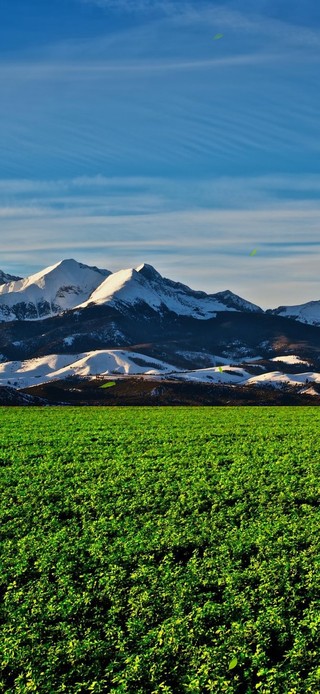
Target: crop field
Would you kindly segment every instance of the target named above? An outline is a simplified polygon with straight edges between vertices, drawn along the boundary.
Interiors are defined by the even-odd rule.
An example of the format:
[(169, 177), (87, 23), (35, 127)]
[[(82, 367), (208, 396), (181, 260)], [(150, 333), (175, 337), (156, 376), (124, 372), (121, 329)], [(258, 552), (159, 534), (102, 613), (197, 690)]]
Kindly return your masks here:
[(1, 539), (0, 692), (10, 693), (205, 694), (308, 694), (320, 693), (320, 410), (316, 407), (72, 408), (0, 408)]

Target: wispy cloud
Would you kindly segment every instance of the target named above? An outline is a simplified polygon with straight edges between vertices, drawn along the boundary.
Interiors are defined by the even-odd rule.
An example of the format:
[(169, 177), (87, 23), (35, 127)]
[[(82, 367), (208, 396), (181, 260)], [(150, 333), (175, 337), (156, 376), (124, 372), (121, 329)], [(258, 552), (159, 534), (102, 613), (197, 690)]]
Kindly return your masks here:
[(270, 2), (269, 7), (265, 1), (259, 2), (255, 0), (252, 4), (244, 2), (240, 11), (238, 2), (218, 2), (214, 4), (209, 0), (78, 0), (80, 3), (99, 7), (106, 10), (118, 13), (143, 14), (146, 21), (149, 15), (150, 22), (156, 12), (158, 16), (164, 15), (167, 20), (175, 21), (177, 26), (191, 25), (221, 26), (229, 32), (233, 30), (241, 33), (258, 34), (270, 37), (284, 44), (290, 42), (296, 48), (300, 46), (307, 50), (313, 47), (319, 47), (319, 33), (315, 24), (310, 23), (307, 27), (300, 21), (297, 31), (297, 24), (294, 20), (294, 12), (289, 12), (280, 19), (275, 19)]
[[(317, 27), (301, 27), (269, 17), (262, 10), (271, 3), (252, 1), (250, 12), (234, 10), (232, 1), (223, 6), (210, 2), (120, 0), (100, 3), (103, 12), (89, 11), (88, 15), (101, 16), (101, 34), (81, 39), (57, 40), (46, 46), (33, 47), (0, 64), (0, 152), (3, 178), (0, 182), (0, 231), (3, 269), (24, 274), (76, 253), (79, 260), (116, 268), (151, 261), (162, 273), (211, 292), (227, 287), (265, 306), (316, 298), (319, 259), (319, 175), (320, 124), (318, 83), (320, 34)], [(217, 30), (225, 35), (221, 41), (212, 41)], [(124, 13), (114, 21), (115, 30), (109, 30), (117, 11)], [(248, 256), (254, 247), (259, 249), (254, 257)]]
[(288, 61), (294, 58), (294, 54), (291, 55), (285, 52), (273, 53), (261, 52), (237, 55), (220, 58), (185, 60), (176, 60), (140, 61), (140, 63), (87, 63), (46, 63), (42, 62), (36, 63), (29, 62), (6, 64), (0, 64), (0, 78), (14, 77), (18, 79), (31, 79), (42, 80), (46, 78), (55, 80), (59, 78), (65, 80), (73, 79), (75, 75), (79, 75), (83, 79), (89, 79), (94, 75), (99, 76), (117, 74), (129, 74), (133, 73), (142, 74), (157, 72), (210, 69), (220, 69), (224, 67), (233, 67), (278, 62), (284, 59)]
[[(200, 289), (213, 292), (228, 288), (266, 307), (283, 303), (297, 303), (317, 298), (318, 266), (320, 258), (319, 228), (320, 224), (320, 175), (312, 175), (302, 181), (297, 175), (257, 177), (222, 177), (211, 180), (168, 180), (164, 178), (78, 177), (72, 180), (42, 181), (0, 181), (0, 230), (2, 242), (3, 269), (22, 274), (30, 273), (70, 255), (82, 261), (107, 267), (113, 271), (145, 261), (152, 263), (164, 274)], [(254, 258), (249, 257), (253, 247), (258, 249)], [(233, 199), (233, 209), (228, 203), (228, 196)], [(13, 203), (8, 207), (8, 194)], [(292, 278), (297, 278), (294, 290)]]
[(105, 205), (114, 204), (121, 205), (123, 211), (127, 208), (127, 203), (133, 201), (136, 207), (141, 203), (144, 207), (150, 203), (149, 210), (161, 203), (164, 210), (172, 209), (172, 204), (176, 209), (192, 203), (198, 207), (249, 209), (253, 210), (267, 204), (270, 210), (282, 206), (285, 200), (287, 205), (296, 204), (301, 210), (305, 204), (309, 205), (311, 200), (318, 201), (320, 189), (320, 174), (306, 174), (301, 177), (298, 173), (236, 176), (229, 175), (203, 178), (189, 176), (181, 178), (174, 178), (163, 176), (112, 176), (98, 175), (46, 180), (10, 178), (0, 178), (0, 202), (10, 199), (25, 206), (26, 199), (37, 205), (49, 205), (55, 202), (65, 203), (68, 207), (74, 203), (78, 205), (80, 201), (91, 208), (93, 204)]
[(174, 1), (176, 0), (80, 0), (81, 4), (93, 5), (108, 10), (119, 12), (134, 13), (132, 14), (141, 13), (159, 12), (167, 16), (175, 15), (194, 8), (195, 3), (184, 0)]
[[(318, 32), (302, 29), (298, 32), (286, 24), (256, 17), (206, 4), (181, 3), (189, 12), (129, 28), (92, 40), (70, 41), (44, 49), (20, 61), (0, 65), (1, 100), (0, 109), (0, 147), (4, 176), (43, 173), (49, 160), (55, 175), (64, 170), (69, 175), (110, 171), (154, 174), (166, 168), (179, 174), (189, 167), (198, 172), (229, 170), (235, 163), (239, 171), (247, 169), (254, 157), (277, 158), (278, 167), (291, 165), (296, 153), (306, 151), (315, 159), (319, 150), (319, 98), (314, 87), (319, 67), (319, 51), (315, 50)], [(213, 28), (218, 26), (226, 32), (223, 42), (212, 42)], [(306, 62), (309, 66), (303, 81), (297, 81), (297, 76)], [(296, 155), (295, 166), (301, 165)]]

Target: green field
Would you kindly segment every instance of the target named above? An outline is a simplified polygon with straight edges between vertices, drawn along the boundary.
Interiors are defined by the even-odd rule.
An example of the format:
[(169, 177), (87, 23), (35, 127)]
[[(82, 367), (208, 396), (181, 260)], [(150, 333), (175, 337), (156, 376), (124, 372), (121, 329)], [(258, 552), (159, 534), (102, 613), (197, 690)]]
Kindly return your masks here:
[(1, 579), (0, 692), (62, 693), (203, 694), (208, 692), (234, 694), (316, 694), (320, 692), (320, 411), (318, 407), (134, 408), (1, 408), (0, 433), (1, 513)]

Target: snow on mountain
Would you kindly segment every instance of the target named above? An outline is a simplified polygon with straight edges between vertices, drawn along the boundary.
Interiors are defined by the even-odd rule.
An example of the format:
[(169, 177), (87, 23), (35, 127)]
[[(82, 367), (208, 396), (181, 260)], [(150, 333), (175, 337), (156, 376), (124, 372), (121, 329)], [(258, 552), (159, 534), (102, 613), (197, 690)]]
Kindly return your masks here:
[[(198, 364), (198, 368), (202, 367), (203, 362), (205, 362), (205, 366), (202, 368), (207, 368), (212, 366), (233, 365), (238, 365), (244, 363), (255, 363), (263, 358), (259, 355), (255, 357), (227, 358), (204, 351), (175, 350), (175, 356), (182, 357), (186, 360), (192, 361)], [(260, 368), (266, 368), (260, 365), (259, 364)]]
[(126, 374), (126, 375), (139, 374), (149, 374), (168, 373), (174, 370), (174, 367), (166, 363), (139, 353), (122, 350), (99, 350), (82, 354), (73, 363), (58, 370), (52, 376), (52, 378), (65, 378), (72, 375), (82, 376)]
[(8, 282), (0, 286), (0, 320), (4, 321), (21, 320), (35, 320), (58, 314), (73, 307), (81, 301), (85, 301), (107, 276), (111, 274), (109, 270), (102, 270), (79, 263), (72, 259), (68, 259), (60, 262), (26, 278)]
[(284, 362), (284, 363), (296, 365), (297, 364), (303, 364), (309, 366), (309, 362), (306, 361), (301, 359), (301, 358), (296, 355), (281, 355), (270, 359), (270, 361), (280, 362)]
[(20, 388), (27, 387), (50, 379), (51, 374), (71, 363), (76, 359), (75, 355), (53, 355), (55, 354), (24, 361), (15, 361), (0, 363), (0, 385), (14, 385)]
[(117, 374), (149, 374), (168, 373), (178, 369), (162, 361), (134, 352), (122, 350), (100, 350), (74, 355), (50, 355), (24, 361), (8, 362), (0, 363), (0, 386), (14, 385), (18, 388), (22, 388), (53, 380), (67, 378), (71, 376), (87, 376)]
[(317, 396), (319, 397), (319, 393), (317, 392), (313, 386), (306, 386), (299, 390), (300, 395), (301, 394)]
[(316, 326), (320, 326), (320, 299), (315, 301), (311, 301), (300, 305), (286, 306), (281, 306), (275, 309), (268, 309), (266, 313), (294, 319), (305, 324), (308, 324)]
[(308, 372), (296, 374), (288, 374), (277, 371), (274, 371), (252, 377), (247, 380), (246, 385), (267, 386), (272, 386), (276, 388), (280, 388), (283, 386), (296, 386), (314, 383), (320, 383), (320, 374), (315, 372)]
[[(210, 366), (224, 365), (228, 365), (232, 363), (232, 360), (224, 358), (224, 357), (206, 352), (193, 351), (181, 350), (176, 350), (175, 354), (179, 356), (180, 355), (184, 357), (188, 357), (191, 359), (196, 360), (200, 363), (204, 358), (208, 363), (211, 362)], [(237, 360), (233, 363), (238, 364), (238, 360)]]
[[(193, 290), (188, 286), (164, 277), (149, 264), (144, 263), (135, 268), (131, 268), (112, 273), (107, 270), (82, 264), (72, 259), (67, 259), (26, 278), (20, 278), (6, 273), (0, 270), (0, 322), (19, 320), (37, 320), (56, 315), (74, 308), (80, 309), (92, 305), (108, 305), (122, 310), (145, 305), (159, 312), (167, 309), (181, 316), (188, 316), (204, 320), (215, 317), (221, 311), (264, 313), (259, 306), (240, 297), (228, 290), (211, 294)], [(290, 318), (305, 324), (320, 326), (320, 300), (293, 306), (281, 306), (275, 309), (268, 309), (265, 313)]]
[(6, 273), (1, 270), (0, 271), (0, 285), (13, 281), (16, 281), (21, 279), (20, 277), (11, 275)]
[(201, 382), (215, 384), (242, 384), (250, 378), (250, 374), (241, 368), (227, 366), (225, 367), (210, 367), (205, 369), (201, 369), (186, 371), (179, 373), (174, 373), (170, 374), (170, 378), (174, 378), (176, 380), (184, 380), (194, 382)]
[(151, 265), (143, 264), (135, 269), (131, 268), (114, 273), (108, 277), (101, 284), (91, 295), (89, 299), (77, 306), (77, 308), (83, 308), (92, 303), (116, 306), (122, 305), (131, 306), (143, 303), (158, 311), (165, 308), (180, 315), (185, 315), (200, 319), (206, 319), (215, 317), (218, 311), (240, 311), (263, 312), (259, 307), (239, 297), (228, 291), (210, 295), (200, 291), (194, 291), (187, 286), (162, 277)]
[(253, 376), (243, 367), (227, 365), (189, 370), (180, 369), (165, 362), (141, 353), (118, 349), (116, 350), (101, 350), (69, 355), (62, 355), (54, 354), (24, 361), (6, 362), (0, 363), (0, 386), (13, 386), (17, 388), (24, 388), (55, 380), (64, 379), (74, 376), (92, 378), (96, 376), (117, 376), (126, 377), (136, 375), (143, 375), (147, 378), (159, 380), (166, 379), (193, 382), (200, 382), (215, 385), (270, 387), (278, 388), (287, 387), (300, 387), (299, 393), (308, 393), (313, 384), (320, 383), (320, 374), (316, 372), (307, 372), (296, 374), (288, 374), (276, 371)]
[(284, 386), (296, 387), (303, 386), (311, 387), (311, 383), (320, 383), (320, 374), (315, 372), (308, 372), (297, 374), (286, 374), (278, 371), (270, 372), (255, 376), (251, 376), (245, 369), (231, 366), (223, 367), (212, 367), (205, 369), (199, 369), (192, 371), (184, 371), (180, 373), (174, 373), (170, 374), (170, 379), (183, 380), (216, 384), (269, 387), (280, 388)]

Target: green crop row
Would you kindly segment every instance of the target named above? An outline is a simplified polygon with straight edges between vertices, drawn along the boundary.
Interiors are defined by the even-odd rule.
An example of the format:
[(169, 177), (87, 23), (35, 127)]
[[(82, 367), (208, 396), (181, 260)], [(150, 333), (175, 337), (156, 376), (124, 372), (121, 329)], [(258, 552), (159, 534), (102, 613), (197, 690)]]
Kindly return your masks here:
[(13, 693), (200, 694), (309, 694), (320, 693), (320, 413), (318, 407), (184, 408), (2, 408), (0, 426), (0, 535), (1, 541), (0, 692)]

